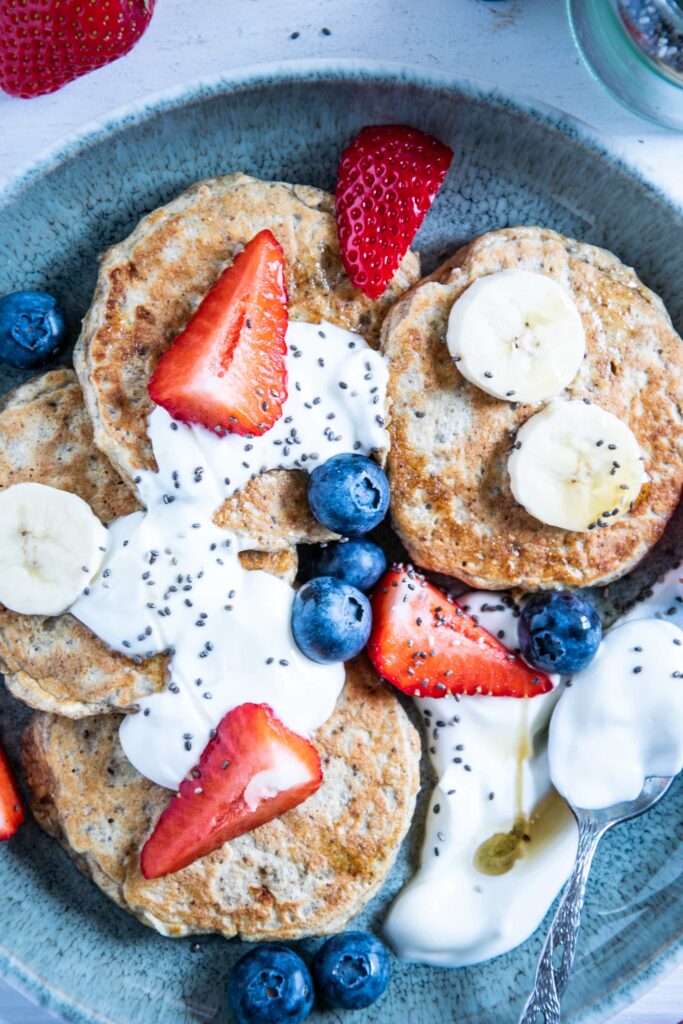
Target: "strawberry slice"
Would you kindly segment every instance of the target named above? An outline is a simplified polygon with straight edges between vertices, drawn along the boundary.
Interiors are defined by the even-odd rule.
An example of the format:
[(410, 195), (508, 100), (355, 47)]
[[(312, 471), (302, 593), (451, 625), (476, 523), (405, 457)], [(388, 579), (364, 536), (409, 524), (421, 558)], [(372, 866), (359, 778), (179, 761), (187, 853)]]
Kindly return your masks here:
[(80, 0), (23, 0), (18, 4), (13, 2), (0, 4), (0, 88), (13, 96), (29, 98), (53, 92), (67, 83), (128, 53), (145, 31), (153, 14), (155, 0), (110, 0), (85, 3)]
[(345, 148), (340, 159), (336, 192), (337, 228), (343, 264), (353, 284), (372, 298), (378, 298), (392, 279), (423, 221), (447, 173), (453, 158), (452, 150), (433, 136), (406, 125), (366, 126)]
[(264, 230), (255, 236), (224, 272), (199, 306), (191, 320), (162, 356), (148, 384), (149, 395), (156, 404), (164, 407), (175, 419), (204, 426), (219, 433), (262, 435), (280, 418), (286, 396), (286, 358), (287, 298), (284, 280), (285, 264), (282, 249), (270, 231)]
[(512, 653), (462, 609), (457, 603), (410, 568), (395, 566), (380, 580), (372, 597), (373, 626), (367, 649), (375, 668), (390, 683), (410, 696), (439, 698), (449, 694), (485, 694), (494, 696), (531, 697), (550, 691), (553, 685), (547, 676), (530, 668), (522, 659)]
[(5, 755), (0, 747), (0, 841), (7, 840), (14, 835), (24, 820), (24, 814), (18, 790)]
[(233, 709), (222, 720), (214, 737), (203, 752), (199, 764), (181, 784), (179, 793), (161, 815), (154, 831), (142, 850), (141, 869), (144, 877), (150, 879), (176, 872), (235, 838), (268, 822), (301, 803), (316, 792), (323, 780), (319, 756), (310, 742), (285, 727), (268, 705), (247, 703)]

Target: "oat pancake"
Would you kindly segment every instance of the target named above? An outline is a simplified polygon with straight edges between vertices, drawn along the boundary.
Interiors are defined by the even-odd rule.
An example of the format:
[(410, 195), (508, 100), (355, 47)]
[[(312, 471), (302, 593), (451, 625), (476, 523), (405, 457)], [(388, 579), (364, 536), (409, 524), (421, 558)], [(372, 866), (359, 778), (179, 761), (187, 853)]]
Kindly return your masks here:
[[(391, 450), (388, 459), (394, 526), (417, 565), (455, 576), (476, 587), (541, 589), (592, 585), (617, 579), (643, 558), (656, 542), (679, 501), (683, 479), (683, 346), (660, 299), (611, 253), (538, 227), (520, 227), (491, 232), (474, 240), (395, 305), (384, 323), (382, 345), (390, 362)], [(649, 478), (631, 513), (608, 528), (590, 533), (572, 533), (540, 523), (514, 502), (507, 474), (507, 454), (518, 427), (538, 409), (497, 400), (463, 379), (454, 365), (444, 341), (449, 313), (455, 299), (477, 278), (511, 267), (540, 272), (559, 280), (575, 298), (586, 330), (587, 354), (580, 371), (562, 396), (590, 400), (626, 421), (641, 445)]]
[[(0, 669), (6, 673), (6, 683), (13, 695), (33, 707), (76, 718), (131, 706), (140, 698), (163, 687), (165, 658), (157, 657), (140, 666), (107, 647), (69, 613), (58, 617), (29, 616), (13, 613), (0, 605)], [(0, 489), (25, 481), (44, 483), (76, 493), (86, 501), (105, 524), (140, 507), (132, 493), (93, 442), (92, 429), (74, 372), (63, 368), (42, 375), (4, 396), (0, 405)], [(246, 568), (263, 568), (292, 581), (296, 572), (296, 552), (290, 548), (273, 553), (245, 552), (241, 558)], [(287, 515), (301, 514), (296, 529), (305, 534), (312, 520), (309, 513), (293, 506)]]
[[(371, 300), (353, 288), (342, 267), (338, 248), (333, 196), (316, 188), (260, 181), (240, 173), (199, 182), (168, 204), (145, 217), (128, 239), (108, 250), (102, 260), (95, 295), (75, 351), (75, 365), (94, 427), (95, 442), (130, 483), (138, 469), (153, 466), (153, 457), (146, 431), (146, 419), (153, 406), (147, 395), (147, 382), (161, 354), (190, 319), (197, 305), (240, 248), (262, 229), (269, 228), (282, 245), (286, 259), (290, 319), (316, 322), (323, 318), (342, 327), (361, 332), (370, 344), (377, 344), (382, 318), (393, 301), (419, 278), (419, 258), (409, 251), (387, 292), (378, 300)], [(264, 548), (276, 548), (303, 539), (297, 531), (304, 495), (304, 476), (297, 471), (277, 471), (258, 477), (222, 507), (221, 524), (234, 529), (248, 522), (250, 535)], [(328, 539), (331, 535), (320, 527), (308, 536), (314, 541)]]
[(128, 763), (118, 742), (119, 717), (108, 715), (78, 722), (43, 714), (35, 716), (26, 733), (24, 757), (35, 817), (45, 830), (57, 837), (82, 870), (116, 902), (162, 933), (175, 936), (212, 931), (248, 939), (291, 939), (339, 931), (378, 890), (392, 864), (411, 820), (418, 784), (419, 743), (416, 732), (396, 698), (382, 686), (363, 655), (347, 665), (347, 682), (334, 714), (313, 738), (322, 758), (325, 780), (317, 794), (280, 818), (233, 841), (173, 876), (146, 882), (139, 872), (139, 852), (170, 795), (144, 778)]

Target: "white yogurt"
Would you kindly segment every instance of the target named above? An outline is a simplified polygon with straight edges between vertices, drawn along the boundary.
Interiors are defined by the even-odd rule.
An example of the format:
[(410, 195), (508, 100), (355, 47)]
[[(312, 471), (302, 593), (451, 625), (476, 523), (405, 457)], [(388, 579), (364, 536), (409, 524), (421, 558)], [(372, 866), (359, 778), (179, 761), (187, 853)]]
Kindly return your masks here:
[[(385, 936), (401, 959), (449, 967), (473, 964), (507, 951), (526, 939), (538, 926), (571, 870), (576, 851), (577, 831), (574, 819), (565, 803), (552, 790), (546, 753), (545, 732), (560, 691), (555, 691), (529, 699), (482, 696), (416, 700), (426, 722), (430, 756), (438, 781), (427, 812), (426, 831), (419, 871), (398, 896), (385, 922)], [(516, 844), (519, 857), (509, 871), (496, 875), (487, 874), (474, 865), (482, 844), (495, 835), (508, 833), (520, 818), (531, 819), (531, 841)], [(460, 600), (509, 649), (516, 648), (517, 626), (515, 612), (494, 593), (475, 593)]]
[[(394, 902), (385, 924), (386, 936), (401, 959), (450, 967), (473, 964), (508, 951), (526, 939), (541, 922), (570, 872), (576, 854), (577, 830), (574, 817), (551, 783), (572, 799), (578, 786), (584, 801), (628, 799), (640, 792), (646, 774), (678, 772), (683, 762), (683, 679), (673, 675), (683, 669), (682, 633), (672, 623), (683, 625), (683, 569), (675, 567), (653, 586), (606, 637), (596, 659), (584, 673), (575, 675), (571, 686), (526, 700), (480, 696), (415, 701), (425, 719), (430, 757), (438, 779), (427, 814), (425, 838), (419, 871)], [(485, 839), (510, 830), (520, 812), (533, 821), (534, 807), (543, 811), (521, 856), (510, 870), (494, 877), (481, 871), (477, 855)], [(505, 596), (477, 592), (460, 600), (510, 650), (516, 647), (517, 623)], [(563, 746), (549, 765), (547, 729), (552, 715), (551, 737), (558, 732)]]
[(612, 629), (605, 637), (596, 657), (588, 668), (574, 678), (571, 688), (565, 691), (552, 719), (549, 737), (549, 754), (551, 777), (558, 790), (576, 807), (595, 809), (634, 799), (640, 794), (647, 776), (676, 775), (683, 767), (683, 631), (665, 619), (650, 618), (625, 622)]
[[(290, 322), (287, 331), (287, 396), (280, 419), (263, 436), (249, 438), (234, 434), (219, 436), (203, 427), (175, 422), (162, 407), (156, 407), (149, 418), (149, 435), (160, 472), (141, 474), (138, 489), (145, 506), (185, 490), (207, 505), (211, 500), (214, 509), (258, 474), (277, 468), (313, 470), (315, 466), (340, 453), (356, 451), (364, 453), (388, 448), (388, 435), (385, 427), (388, 366), (380, 353), (370, 348), (361, 336), (332, 325)], [(200, 485), (195, 482), (195, 467), (203, 470)], [(172, 478), (173, 471), (180, 473), (178, 479)]]
[[(343, 664), (318, 665), (299, 653), (289, 626), (294, 592), (287, 584), (264, 572), (243, 570), (237, 553), (252, 546), (249, 540), (216, 527), (211, 518), (222, 502), (256, 474), (278, 466), (311, 469), (339, 451), (368, 453), (385, 446), (386, 365), (381, 355), (370, 349), (359, 335), (332, 326), (290, 322), (287, 333), (288, 396), (281, 419), (262, 438), (218, 437), (204, 428), (177, 423), (160, 407), (151, 414), (149, 432), (159, 472), (142, 472), (135, 483), (146, 510), (116, 521), (111, 528), (108, 554), (98, 576), (70, 611), (113, 649), (138, 660), (169, 650), (167, 689), (140, 701), (140, 711), (123, 720), (119, 737), (127, 757), (144, 776), (173, 790), (197, 762), (216, 725), (229, 710), (245, 702), (267, 703), (286, 726), (307, 737), (331, 715), (344, 680)], [(277, 791), (277, 779), (260, 780), (269, 791)]]

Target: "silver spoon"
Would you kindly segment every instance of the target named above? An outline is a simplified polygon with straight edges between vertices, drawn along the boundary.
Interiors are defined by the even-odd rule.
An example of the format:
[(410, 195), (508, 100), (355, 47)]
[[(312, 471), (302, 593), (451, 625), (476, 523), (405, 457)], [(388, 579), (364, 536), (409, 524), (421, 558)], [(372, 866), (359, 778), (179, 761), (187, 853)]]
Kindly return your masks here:
[(537, 965), (534, 987), (519, 1019), (519, 1024), (561, 1024), (561, 1000), (567, 987), (573, 964), (588, 876), (598, 843), (607, 830), (613, 826), (641, 815), (661, 799), (674, 780), (670, 777), (649, 777), (640, 795), (634, 800), (593, 811), (570, 806), (577, 820), (579, 828), (578, 848), (574, 868), (566, 884)]

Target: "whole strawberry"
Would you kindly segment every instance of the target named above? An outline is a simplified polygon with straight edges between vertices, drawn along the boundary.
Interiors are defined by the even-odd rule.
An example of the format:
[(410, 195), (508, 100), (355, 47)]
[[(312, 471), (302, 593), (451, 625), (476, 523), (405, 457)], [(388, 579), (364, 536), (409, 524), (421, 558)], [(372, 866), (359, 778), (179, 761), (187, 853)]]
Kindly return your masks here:
[(433, 136), (406, 125), (366, 126), (345, 148), (340, 158), (336, 191), (336, 217), (341, 256), (348, 275), (355, 286), (372, 298), (378, 298), (392, 279), (424, 219), (447, 173), (453, 158), (452, 150)]
[(54, 92), (72, 80), (113, 61), (127, 53), (144, 33), (152, 16), (155, 0), (0, 0), (0, 87), (10, 95), (27, 98)]

